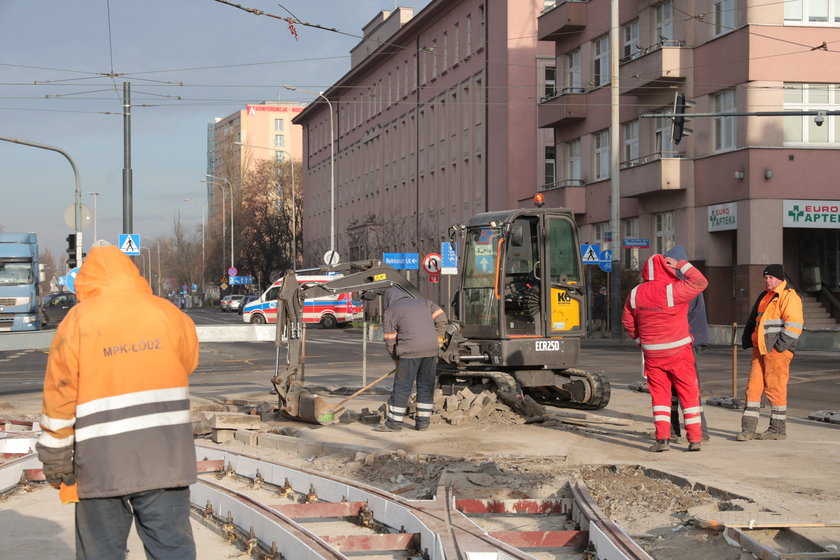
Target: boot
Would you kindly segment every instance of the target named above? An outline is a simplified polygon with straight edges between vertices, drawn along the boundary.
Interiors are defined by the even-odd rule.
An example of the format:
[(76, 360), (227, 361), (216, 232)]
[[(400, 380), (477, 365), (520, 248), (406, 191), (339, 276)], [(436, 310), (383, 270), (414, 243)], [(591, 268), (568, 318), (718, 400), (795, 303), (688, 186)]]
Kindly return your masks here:
[(374, 431), (381, 432), (398, 432), (402, 430), (402, 425), (398, 425), (394, 423), (393, 424), (390, 420), (386, 420), (383, 424), (378, 425), (373, 428)]
[[(771, 416), (770, 423), (768, 430), (762, 433), (756, 435), (756, 439), (763, 440), (786, 440), (786, 420), (777, 418)], [(775, 410), (772, 414), (776, 414)]]
[(688, 451), (693, 452), (697, 452), (701, 451), (701, 443), (699, 442), (691, 442), (688, 447)]
[(736, 437), (736, 441), (749, 441), (755, 439), (758, 420), (760, 403), (752, 403), (748, 402), (743, 414), (741, 422), (741, 432)]
[(665, 439), (661, 439), (663, 440), (658, 440), (648, 449), (652, 452), (662, 452), (670, 450), (670, 445), (669, 440)]
[(425, 431), (429, 430), (430, 425), (430, 421), (428, 419), (424, 420), (423, 419), (419, 419), (415, 421), (415, 430), (420, 431)]

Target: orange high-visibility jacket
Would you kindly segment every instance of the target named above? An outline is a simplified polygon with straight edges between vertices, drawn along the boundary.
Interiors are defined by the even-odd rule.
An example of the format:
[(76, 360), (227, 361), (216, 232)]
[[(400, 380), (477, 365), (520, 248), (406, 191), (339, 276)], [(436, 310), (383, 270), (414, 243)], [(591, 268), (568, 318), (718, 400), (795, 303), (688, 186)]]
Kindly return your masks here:
[(801, 298), (793, 288), (784, 280), (771, 292), (764, 292), (757, 298), (745, 327), (742, 342), (743, 348), (750, 348), (756, 344), (760, 354), (764, 355), (774, 349), (779, 352), (787, 350), (794, 352), (799, 338), (804, 328), (804, 317)]
[(44, 385), (42, 428), (38, 449), (42, 462), (59, 461), (72, 447), (80, 498), (112, 497), (154, 489), (188, 486), (197, 479), (187, 376), (198, 366), (198, 342), (195, 327), (191, 319), (166, 300), (155, 296), (130, 259), (116, 247), (94, 247), (74, 281), (79, 302), (60, 324), (50, 349)]

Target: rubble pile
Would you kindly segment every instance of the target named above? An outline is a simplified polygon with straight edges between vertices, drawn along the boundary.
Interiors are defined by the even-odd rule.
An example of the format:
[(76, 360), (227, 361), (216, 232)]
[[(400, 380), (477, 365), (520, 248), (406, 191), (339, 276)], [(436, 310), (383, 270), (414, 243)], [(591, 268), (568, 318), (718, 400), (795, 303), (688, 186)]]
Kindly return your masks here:
[[(431, 421), (432, 425), (443, 423), (451, 425), (459, 425), (472, 423), (513, 425), (525, 423), (525, 419), (505, 404), (499, 401), (496, 393), (489, 391), (475, 393), (468, 388), (463, 388), (456, 393), (449, 395), (444, 395), (440, 389), (436, 390)], [(387, 403), (384, 403), (375, 413), (366, 408), (360, 414), (359, 421), (368, 424), (376, 424), (383, 421), (387, 413)], [(408, 403), (407, 418), (416, 419), (416, 404), (415, 397), (413, 394)]]

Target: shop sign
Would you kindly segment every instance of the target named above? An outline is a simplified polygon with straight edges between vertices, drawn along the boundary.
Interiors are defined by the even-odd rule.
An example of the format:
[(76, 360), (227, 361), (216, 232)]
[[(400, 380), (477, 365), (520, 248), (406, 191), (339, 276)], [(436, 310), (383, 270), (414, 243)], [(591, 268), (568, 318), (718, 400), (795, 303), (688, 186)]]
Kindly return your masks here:
[(737, 229), (737, 202), (728, 203), (708, 206), (708, 232), (732, 230)]
[(794, 228), (817, 228), (840, 229), (840, 201), (836, 200), (783, 200), (783, 227)]

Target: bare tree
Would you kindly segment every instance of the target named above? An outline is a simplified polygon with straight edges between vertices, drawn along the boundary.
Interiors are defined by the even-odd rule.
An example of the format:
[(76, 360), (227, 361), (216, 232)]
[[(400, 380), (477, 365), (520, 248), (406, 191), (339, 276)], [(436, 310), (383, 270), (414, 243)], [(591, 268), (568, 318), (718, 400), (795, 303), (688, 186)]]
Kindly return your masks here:
[(199, 227), (192, 228), (184, 226), (181, 222), (180, 213), (174, 218), (173, 227), (173, 237), (167, 249), (167, 269), (178, 285), (190, 285), (200, 283), (202, 267), (201, 257), (202, 235)]
[(61, 275), (61, 271), (56, 264), (56, 259), (48, 248), (42, 246), (39, 255), (39, 263), (44, 266), (45, 277), (47, 282), (40, 283), (39, 288), (40, 294), (43, 295), (50, 292), (50, 280), (53, 278)]

